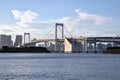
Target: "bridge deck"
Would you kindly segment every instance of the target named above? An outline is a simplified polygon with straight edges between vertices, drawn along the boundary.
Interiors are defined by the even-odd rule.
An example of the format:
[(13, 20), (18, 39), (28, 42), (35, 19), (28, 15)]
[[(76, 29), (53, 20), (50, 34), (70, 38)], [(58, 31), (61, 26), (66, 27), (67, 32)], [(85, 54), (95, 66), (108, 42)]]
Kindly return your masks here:
[[(80, 38), (74, 38), (74, 40), (78, 42), (85, 41), (93, 43), (94, 42), (116, 42), (120, 43), (120, 37), (84, 37)], [(34, 43), (47, 42), (56, 42), (54, 41), (60, 42), (64, 42), (64, 39), (56, 39), (58, 40), (52, 39), (37, 39), (39, 40), (34, 40), (28, 43), (23, 44), (25, 45), (34, 44)]]

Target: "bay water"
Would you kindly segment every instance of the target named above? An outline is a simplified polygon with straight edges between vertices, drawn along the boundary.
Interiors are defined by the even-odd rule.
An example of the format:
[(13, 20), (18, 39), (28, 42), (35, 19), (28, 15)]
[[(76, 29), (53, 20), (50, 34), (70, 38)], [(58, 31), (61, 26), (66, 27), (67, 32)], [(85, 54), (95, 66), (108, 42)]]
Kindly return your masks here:
[(79, 53), (81, 54), (75, 53), (70, 54), (60, 53), (0, 53), (0, 80), (120, 80), (120, 55), (118, 54), (105, 54), (99, 53), (93, 54), (95, 53)]

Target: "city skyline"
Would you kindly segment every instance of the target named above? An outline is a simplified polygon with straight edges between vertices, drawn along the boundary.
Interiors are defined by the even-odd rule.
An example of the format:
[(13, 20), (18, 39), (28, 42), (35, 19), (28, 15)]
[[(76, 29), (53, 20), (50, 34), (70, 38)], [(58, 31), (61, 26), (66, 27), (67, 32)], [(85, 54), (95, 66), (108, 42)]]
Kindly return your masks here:
[(46, 0), (35, 0), (37, 1), (29, 0), (20, 0), (22, 1), (15, 0), (11, 1), (5, 0), (1, 0), (0, 5), (0, 18), (1, 16), (0, 23), (0, 34), (19, 35), (17, 34), (23, 35), (25, 32), (32, 33), (30, 34), (36, 38), (40, 38), (46, 34), (55, 24), (56, 22), (60, 23), (64, 23), (64, 25), (68, 30), (74, 37), (85, 36), (115, 36), (120, 35), (119, 31), (120, 29), (120, 16), (120, 12), (118, 8), (120, 7), (119, 5), (120, 1), (118, 0), (103, 1), (97, 0), (73, 0), (75, 1), (69, 0), (59, 0), (61, 1), (55, 0), (48, 1)]

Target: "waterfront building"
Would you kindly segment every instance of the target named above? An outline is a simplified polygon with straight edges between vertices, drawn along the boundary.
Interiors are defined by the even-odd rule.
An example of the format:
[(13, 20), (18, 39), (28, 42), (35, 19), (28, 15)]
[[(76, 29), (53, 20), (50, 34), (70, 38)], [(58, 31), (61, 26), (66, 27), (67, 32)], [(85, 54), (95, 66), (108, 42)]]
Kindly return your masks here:
[(12, 47), (13, 45), (13, 41), (11, 39), (11, 35), (0, 35), (0, 48), (2, 48), (4, 46)]
[(15, 38), (14, 46), (21, 46), (22, 44), (22, 35), (16, 35), (16, 40)]
[(52, 43), (50, 43), (49, 48), (50, 51), (54, 51), (55, 45)]
[(112, 47), (112, 45), (113, 44), (109, 43), (105, 46), (108, 48)]
[[(102, 51), (106, 49), (106, 45), (102, 43), (98, 43), (97, 46), (98, 51)], [(109, 46), (110, 46), (110, 45), (109, 44)]]
[(93, 43), (88, 43), (88, 44), (87, 48), (88, 52), (93, 52), (94, 51), (94, 47)]
[(54, 46), (54, 51), (60, 52), (64, 52), (64, 44), (60, 42), (57, 42), (56, 45), (56, 47), (57, 45), (56, 50)]
[(47, 45), (47, 47), (46, 48), (51, 51), (54, 51), (54, 44), (52, 42), (48, 42)]

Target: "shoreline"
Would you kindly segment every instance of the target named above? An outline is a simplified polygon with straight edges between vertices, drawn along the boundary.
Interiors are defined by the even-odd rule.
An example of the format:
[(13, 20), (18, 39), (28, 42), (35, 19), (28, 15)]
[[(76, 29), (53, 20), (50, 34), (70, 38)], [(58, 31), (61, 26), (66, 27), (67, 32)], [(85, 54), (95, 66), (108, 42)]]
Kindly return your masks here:
[(52, 53), (44, 47), (10, 47), (4, 46), (1, 50), (0, 48), (0, 53)]

